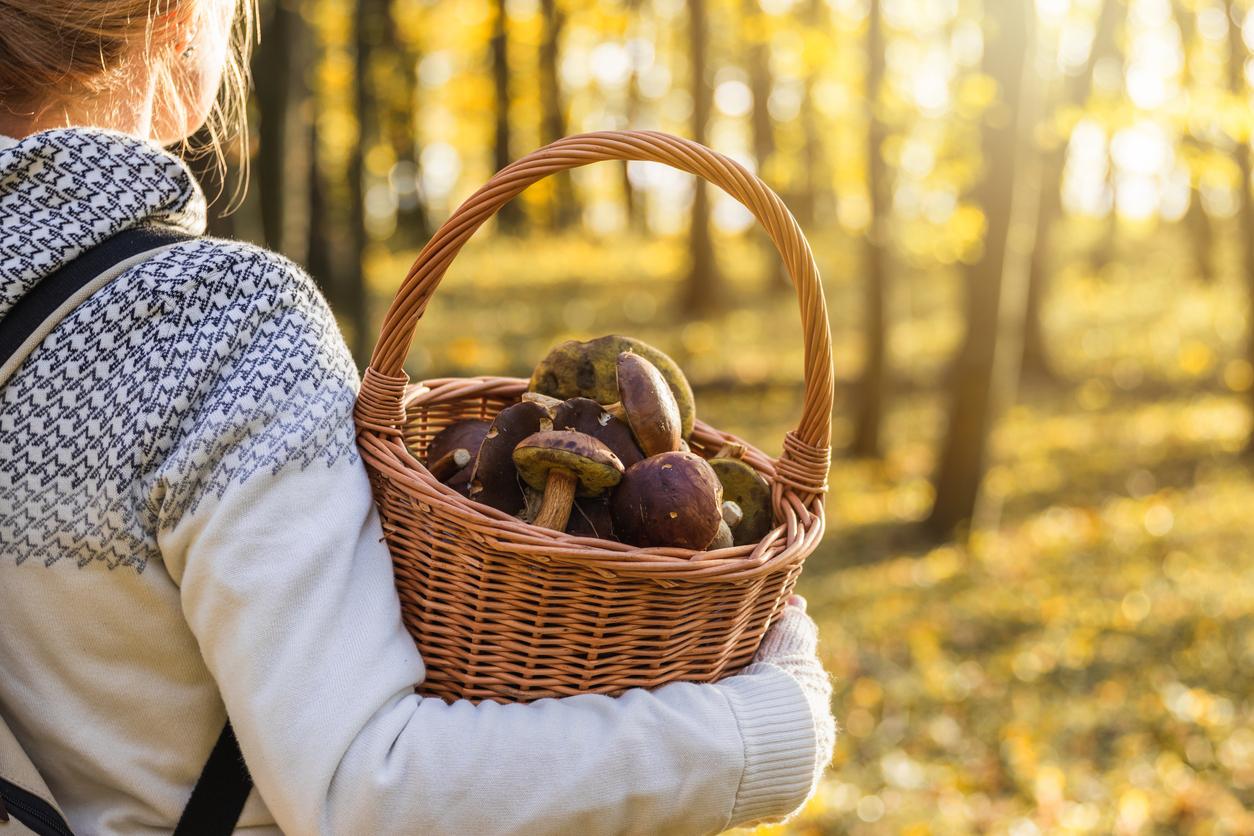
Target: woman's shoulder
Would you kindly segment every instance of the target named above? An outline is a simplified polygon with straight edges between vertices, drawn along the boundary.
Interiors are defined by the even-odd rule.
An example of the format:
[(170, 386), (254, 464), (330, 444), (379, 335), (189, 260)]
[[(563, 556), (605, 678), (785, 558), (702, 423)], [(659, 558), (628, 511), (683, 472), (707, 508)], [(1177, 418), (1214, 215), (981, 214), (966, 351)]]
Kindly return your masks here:
[(325, 303), (312, 278), (297, 264), (285, 256), (248, 242), (207, 237), (198, 237), (174, 245), (150, 260), (148, 273), (168, 291), (192, 295), (208, 293), (221, 304), (232, 302), (263, 302), (280, 298), (311, 303)]
[(183, 242), (167, 249), (142, 266), (137, 278), (150, 298), (156, 299), (166, 320), (165, 331), (175, 337), (175, 345), (194, 355), (212, 357), (220, 372), (265, 362), (266, 358), (282, 358), (281, 367), (289, 374), (317, 371), (320, 376), (330, 375), (350, 387), (355, 386), (356, 370), (326, 300), (312, 278), (302, 268), (284, 256), (249, 243), (204, 237)]

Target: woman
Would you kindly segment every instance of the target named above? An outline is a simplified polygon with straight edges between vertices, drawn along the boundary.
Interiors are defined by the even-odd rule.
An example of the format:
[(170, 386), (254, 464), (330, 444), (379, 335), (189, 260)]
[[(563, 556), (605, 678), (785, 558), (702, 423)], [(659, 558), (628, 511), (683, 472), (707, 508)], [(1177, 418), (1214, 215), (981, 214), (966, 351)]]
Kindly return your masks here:
[[(0, 711), (48, 781), (76, 832), (95, 834), (169, 833), (228, 714), (256, 787), (238, 823), (241, 830), (298, 834), (700, 832), (784, 817), (805, 802), (830, 756), (834, 737), (827, 679), (815, 656), (815, 628), (798, 603), (788, 607), (748, 669), (715, 685), (678, 684), (614, 699), (590, 695), (520, 706), (449, 704), (415, 695), (424, 666), (402, 625), (387, 553), (351, 428), (357, 374), (323, 299), (301, 270), (276, 255), (235, 242), (199, 239), (174, 246), (124, 272), (55, 327), (0, 392)], [(123, 229), (150, 222), (201, 233), (205, 201), (183, 164), (160, 149), (196, 132), (210, 115), (223, 77), (237, 77), (242, 55), (230, 45), (237, 0), (0, 0), (0, 170), (0, 316), (60, 265)]]

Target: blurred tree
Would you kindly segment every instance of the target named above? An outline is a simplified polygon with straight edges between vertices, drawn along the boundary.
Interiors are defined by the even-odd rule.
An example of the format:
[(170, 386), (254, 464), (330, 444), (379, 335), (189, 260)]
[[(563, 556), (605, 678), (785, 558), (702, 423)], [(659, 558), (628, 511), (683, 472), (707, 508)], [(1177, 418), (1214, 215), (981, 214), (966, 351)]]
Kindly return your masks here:
[[(558, 68), (560, 43), (565, 22), (565, 14), (558, 4), (558, 0), (540, 0), (542, 31), (539, 53), (539, 79), (542, 117), (540, 135), (542, 143), (549, 144), (567, 135), (565, 108)], [(552, 229), (567, 229), (579, 220), (579, 208), (577, 204), (570, 171), (563, 171), (554, 176), (553, 199), (550, 204), (549, 225)]]
[(371, 59), (374, 52), (383, 43), (390, 9), (387, 0), (360, 0), (355, 19), (355, 68), (353, 80), (353, 102), (357, 125), (357, 137), (352, 146), (348, 165), (351, 254), (339, 270), (336, 283), (343, 302), (340, 312), (349, 325), (349, 346), (360, 367), (366, 363), (371, 349), (369, 307), (365, 277), (365, 263), (370, 243), (367, 225), (366, 195), (369, 186), (365, 162), (367, 153), (376, 141), (377, 111), (372, 82)]
[(993, 423), (996, 392), (995, 364), (1000, 325), (1004, 325), (1003, 298), (1014, 298), (1016, 288), (1007, 288), (1003, 281), (1007, 271), (1012, 208), (1020, 159), (1025, 66), (1025, 55), (1031, 44), (1032, 5), (1024, 0), (991, 0), (985, 5), (986, 35), (983, 71), (997, 83), (998, 96), (983, 119), (980, 147), (985, 164), (974, 193), (986, 222), (983, 250), (977, 260), (967, 268), (965, 287), (965, 337), (949, 375), (950, 388), (949, 421), (934, 480), (935, 502), (926, 526), (936, 535), (947, 536), (972, 518), (985, 472), (988, 442)]
[(432, 230), (421, 185), (421, 165), (417, 149), (416, 124), (421, 115), (418, 96), (419, 86), (416, 70), (419, 56), (415, 47), (402, 41), (397, 23), (398, 9), (394, 2), (384, 19), (380, 53), (376, 58), (376, 71), (382, 131), (392, 149), (393, 165), (389, 179), (396, 198), (398, 245), (421, 245), (430, 237)]
[[(769, 103), (774, 84), (771, 66), (771, 25), (758, 0), (743, 0), (740, 24), (742, 39), (747, 46), (745, 53), (746, 74), (752, 97), (750, 120), (753, 153), (758, 176), (768, 182), (769, 170), (776, 146), (775, 127), (770, 111)], [(767, 254), (772, 288), (781, 292), (791, 290), (792, 284), (782, 261), (764, 230), (755, 229), (754, 233)]]
[[(815, 89), (819, 76), (821, 51), (813, 48), (803, 49), (806, 67), (800, 111), (798, 119), (803, 134), (802, 157), (802, 178), (799, 192), (794, 200), (794, 212), (801, 224), (807, 228), (813, 226), (818, 220), (820, 198), (826, 187), (823, 145), (815, 104)], [(804, 22), (810, 35), (816, 36), (830, 26), (830, 20), (826, 20), (831, 8), (822, 0), (807, 0)]]
[[(1117, 257), (1120, 217), (1118, 209), (1119, 185), (1119, 169), (1113, 146), (1113, 131), (1108, 131), (1106, 147), (1107, 164), (1106, 169), (1106, 185), (1111, 198), (1110, 210), (1105, 216), (1100, 237), (1091, 255), (1092, 267), (1095, 272), (1103, 272)], [(1119, 21), (1116, 21), (1110, 46), (1099, 59), (1106, 67), (1110, 76), (1121, 80), (1125, 88), (1127, 75), (1126, 46), (1119, 48)], [(1123, 20), (1126, 28), (1126, 6)]]
[[(234, 213), (230, 211), (231, 195), (228, 190), (228, 181), (236, 169), (229, 163), (238, 152), (238, 143), (231, 143), (230, 147), (223, 149), (225, 160), (219, 161), (215, 154), (205, 150), (193, 151), (186, 156), (187, 164), (197, 179), (208, 202), (206, 235), (230, 240), (235, 237)], [(201, 129), (191, 140), (192, 149), (205, 149), (212, 140), (208, 129)]]
[[(639, 129), (641, 101), (639, 80), (641, 59), (640, 55), (642, 42), (636, 28), (641, 13), (640, 0), (626, 0), (625, 8), (628, 20), (627, 43), (629, 67), (625, 93), (624, 114), (627, 129)], [(634, 232), (643, 232), (646, 225), (645, 196), (639, 193), (629, 174), (629, 166), (625, 161), (621, 166), (621, 184), (625, 207), (628, 229)]]
[(342, 289), (342, 277), (337, 273), (331, 253), (331, 234), (326, 196), (325, 176), (321, 168), (317, 112), (311, 114), (309, 133), (309, 233), (307, 237), (307, 250), (302, 262), (328, 298), (328, 302), (335, 311), (347, 310)]
[[(493, 162), (494, 170), (500, 170), (512, 162), (510, 118), (510, 80), (507, 0), (493, 0), (493, 20), (490, 44), (490, 58), (494, 95), (494, 127)], [(507, 233), (520, 232), (524, 220), (520, 203), (515, 199), (503, 206), (496, 216), (500, 230)]]
[[(1053, 230), (1062, 217), (1061, 193), (1067, 150), (1066, 136), (1058, 136), (1044, 154), (1036, 220), (1035, 243), (1030, 260), (1021, 373), (1025, 379), (1041, 382), (1055, 381), (1057, 377), (1049, 358), (1049, 351), (1042, 324), (1042, 311), (1050, 276), (1050, 259), (1055, 253)], [(1089, 99), (1093, 84), (1094, 70), (1100, 60), (1116, 51), (1115, 34), (1119, 4), (1114, 0), (1103, 0), (1089, 53), (1079, 72), (1064, 81), (1057, 105), (1063, 108), (1083, 108)]]
[(256, 166), (264, 242), (267, 247), (296, 259), (301, 258), (307, 249), (309, 193), (309, 168), (308, 89), (305, 74), (309, 61), (308, 31), (301, 13), (293, 0), (271, 0), (262, 5), (265, 46), (254, 53), (253, 69), (259, 116)]
[[(1193, 133), (1190, 125), (1187, 121), (1180, 137), (1183, 155), (1189, 169), (1190, 179), (1190, 198), (1185, 220), (1191, 241), (1191, 251), (1198, 279), (1208, 284), (1215, 280), (1214, 247), (1214, 235), (1212, 225), (1201, 198), (1200, 181), (1196, 162), (1204, 153), (1206, 144)], [(1192, 83), (1192, 48), (1196, 33), (1195, 16), (1193, 8), (1186, 8), (1180, 0), (1173, 0), (1171, 6), (1181, 39), (1182, 67), (1181, 87), (1186, 91), (1190, 90)]]
[(888, 276), (886, 267), (888, 228), (885, 167), (883, 157), (885, 126), (879, 114), (880, 90), (885, 72), (885, 54), (880, 0), (869, 0), (866, 45), (867, 62), (865, 98), (868, 124), (867, 145), (867, 185), (870, 204), (870, 219), (863, 246), (865, 312), (863, 325), (864, 365), (858, 385), (858, 408), (851, 452), (859, 456), (875, 457), (881, 454), (880, 429), (883, 418), (887, 379), (886, 360), (886, 304)]
[[(1252, 309), (1254, 313), (1254, 201), (1251, 196), (1251, 158), (1249, 129), (1243, 124), (1232, 139), (1234, 143), (1233, 157), (1238, 169), (1237, 192), (1237, 220), (1239, 231), (1237, 237), (1240, 255), (1240, 268)], [(1228, 82), (1235, 109), (1240, 113), (1249, 109), (1250, 101), (1245, 74), (1249, 51), (1243, 39), (1243, 28), (1248, 12), (1237, 0), (1228, 0)], [(1248, 316), (1246, 360), (1254, 365), (1254, 316)], [(1254, 454), (1254, 432), (1245, 445), (1247, 454)]]
[[(709, 186), (702, 178), (697, 178), (691, 216), (690, 235), (691, 268), (683, 302), (683, 310), (692, 314), (708, 313), (721, 305), (723, 289), (711, 240)], [(696, 143), (707, 144), (706, 134), (711, 108), (711, 90), (706, 71), (709, 34), (706, 0), (689, 0), (689, 41), (692, 102), (692, 138)]]

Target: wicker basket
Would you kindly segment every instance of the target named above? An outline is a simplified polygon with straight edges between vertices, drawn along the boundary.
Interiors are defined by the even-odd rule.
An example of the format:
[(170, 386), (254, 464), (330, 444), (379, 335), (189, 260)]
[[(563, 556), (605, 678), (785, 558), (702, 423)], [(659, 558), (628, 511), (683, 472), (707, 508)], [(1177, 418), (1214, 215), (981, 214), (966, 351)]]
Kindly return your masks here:
[[(799, 227), (778, 196), (739, 164), (698, 144), (659, 132), (595, 132), (562, 139), (507, 166), (457, 209), (422, 250), (386, 316), (356, 406), (358, 437), (392, 556), (403, 615), (428, 668), (422, 693), (443, 698), (519, 702), (586, 692), (616, 694), (632, 687), (654, 687), (673, 680), (714, 681), (746, 665), (824, 531), (823, 499), (830, 460), (830, 421), (833, 395), (831, 345), (824, 297), (811, 251)], [(541, 529), (465, 498), (436, 481), (409, 449), (423, 455), (431, 438), (451, 422), (468, 417), (489, 418), (525, 392), (526, 380), (494, 377), (431, 380), (411, 386), (402, 368), (415, 328), (447, 268), (470, 236), (505, 203), (542, 177), (604, 159), (661, 162), (713, 182), (746, 205), (765, 228), (785, 261), (798, 293), (805, 345), (805, 394), (801, 422), (785, 439), (782, 458), (774, 460), (747, 443), (745, 460), (762, 473), (772, 487), (776, 527), (759, 544), (698, 553), (677, 549), (644, 549)], [(709, 457), (733, 437), (698, 421), (691, 442), (693, 450)]]

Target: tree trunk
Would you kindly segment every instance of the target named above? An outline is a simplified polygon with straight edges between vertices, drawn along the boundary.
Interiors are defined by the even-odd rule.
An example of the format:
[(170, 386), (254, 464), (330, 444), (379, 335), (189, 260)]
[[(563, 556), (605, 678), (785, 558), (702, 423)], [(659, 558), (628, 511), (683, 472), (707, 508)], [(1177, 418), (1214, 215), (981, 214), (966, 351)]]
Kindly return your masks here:
[(345, 264), (341, 313), (350, 326), (349, 345), (359, 366), (364, 366), (371, 351), (369, 313), (365, 276), (365, 258), (369, 243), (366, 215), (365, 196), (368, 185), (365, 169), (365, 156), (377, 137), (377, 114), (371, 92), (371, 55), (382, 43), (384, 19), (388, 12), (385, 0), (362, 0), (356, 16), (354, 102), (359, 132), (349, 160), (351, 255)]
[[(1236, 140), (1233, 156), (1239, 170), (1237, 223), (1241, 273), (1246, 284), (1249, 311), (1254, 314), (1254, 228), (1254, 204), (1251, 197), (1251, 154), (1249, 136), (1239, 136)], [(1229, 89), (1243, 104), (1248, 105), (1248, 93), (1245, 82), (1244, 70), (1249, 54), (1242, 37), (1241, 24), (1244, 19), (1243, 8), (1231, 0), (1228, 3)], [(1250, 316), (1247, 334), (1246, 355), (1248, 361), (1254, 365), (1254, 316)], [(1246, 454), (1254, 454), (1254, 432), (1247, 441)]]
[[(795, 214), (802, 227), (812, 228), (818, 221), (820, 196), (826, 191), (823, 147), (814, 100), (818, 73), (816, 68), (812, 66), (807, 69), (799, 117), (803, 138), (802, 154), (803, 176), (800, 193), (795, 203)], [(827, 8), (823, 0), (810, 0), (806, 17), (808, 25), (817, 29), (823, 26), (821, 18)]]
[(307, 249), (309, 195), (306, 174), (308, 167), (307, 85), (304, 73), (307, 64), (305, 24), (292, 0), (278, 0), (270, 5), (271, 13), (266, 22), (266, 47), (255, 52), (256, 93), (260, 118), (258, 130), (259, 141), (256, 165), (264, 242), (268, 248), (298, 259)]
[[(510, 75), (508, 55), (508, 16), (506, 0), (495, 0), (493, 26), (491, 38), (491, 67), (494, 91), (494, 134), (493, 157), (494, 168), (499, 171), (512, 161), (509, 111), (510, 103)], [(500, 231), (507, 233), (518, 233), (523, 225), (523, 217), (520, 205), (515, 201), (509, 201), (496, 215)]]
[[(1200, 182), (1194, 171), (1190, 170), (1190, 200), (1184, 221), (1190, 240), (1190, 248), (1197, 277), (1203, 284), (1211, 284), (1215, 281), (1214, 235), (1212, 226), (1201, 199)], [(1180, 0), (1172, 0), (1172, 11), (1181, 35), (1183, 65), (1180, 83), (1182, 88), (1190, 90), (1192, 83), (1191, 47), (1193, 43), (1196, 29), (1193, 10), (1184, 7)], [(1207, 145), (1186, 127), (1180, 139), (1186, 157), (1197, 157), (1204, 151)]]
[[(539, 52), (539, 75), (542, 117), (540, 136), (544, 145), (553, 142), (567, 135), (565, 111), (558, 68), (561, 35), (565, 24), (565, 14), (558, 6), (557, 0), (540, 0), (542, 27), (542, 34)], [(550, 205), (549, 226), (555, 230), (567, 229), (580, 218), (570, 171), (563, 171), (553, 177), (554, 185), (553, 199)]]
[[(620, 167), (622, 187), (628, 230), (642, 234), (646, 228), (646, 204), (643, 196), (638, 193), (629, 176), (628, 162), (623, 162)], [(639, 57), (633, 41), (630, 48), (630, 69), (626, 91), (625, 114), (628, 129), (638, 129), (640, 116)], [(630, 22), (638, 19), (640, 0), (626, 0), (626, 11)]]
[[(1021, 374), (1024, 379), (1040, 382), (1057, 381), (1057, 375), (1051, 362), (1042, 322), (1042, 311), (1050, 277), (1050, 258), (1053, 252), (1053, 228), (1062, 217), (1061, 187), (1065, 169), (1067, 143), (1061, 137), (1059, 142), (1045, 154), (1041, 170), (1041, 185), (1036, 216), (1035, 240), (1029, 266)], [(1118, 20), (1116, 0), (1103, 0), (1092, 45), (1084, 67), (1066, 83), (1062, 96), (1062, 104), (1083, 108), (1090, 97), (1095, 66), (1101, 58), (1117, 50), (1115, 31)]]
[(331, 227), (327, 217), (328, 210), (325, 179), (321, 170), (317, 114), (313, 113), (310, 120), (309, 139), (310, 152), (308, 177), (310, 194), (309, 216), (310, 220), (306, 254), (303, 260), (307, 270), (325, 294), (333, 311), (339, 312), (346, 309), (343, 292), (331, 253), (330, 241)]
[(885, 47), (882, 31), (881, 0), (870, 0), (868, 12), (866, 99), (868, 115), (868, 188), (871, 210), (871, 218), (863, 246), (865, 308), (863, 329), (864, 365), (858, 387), (858, 408), (851, 452), (857, 456), (878, 457), (881, 453), (880, 431), (883, 419), (887, 380), (886, 359), (886, 304), (888, 276), (886, 266), (887, 225), (886, 174), (882, 155), (885, 127), (878, 113), (879, 95), (885, 68)]
[[(1010, 263), (1009, 254), (1027, 256), (1009, 242), (1012, 211), (1025, 204), (1026, 194), (1015, 201), (1020, 149), (1023, 145), (1025, 55), (1031, 44), (1030, 4), (1022, 2), (990, 3), (985, 10), (991, 25), (984, 53), (985, 72), (999, 84), (1000, 97), (983, 125), (981, 138), (985, 167), (975, 194), (987, 220), (984, 251), (978, 261), (966, 270), (966, 335), (950, 375), (952, 387), (948, 427), (934, 481), (936, 501), (926, 525), (937, 535), (948, 535), (973, 519), (986, 466), (987, 448), (997, 405), (1008, 382), (1003, 377), (1016, 373), (1019, 357), (1012, 354), (1014, 363), (997, 362), (998, 341), (1022, 326), (1026, 264)], [(1036, 209), (1034, 194), (1028, 206)]]
[[(691, 270), (682, 307), (686, 312), (697, 315), (708, 313), (721, 305), (722, 288), (714, 253), (710, 229), (710, 205), (707, 182), (697, 177), (691, 218), (690, 233)], [(706, 78), (706, 57), (708, 46), (708, 29), (706, 0), (689, 0), (690, 26), (691, 85), (693, 104), (692, 136), (695, 141), (704, 145), (711, 106), (711, 90)]]
[[(234, 214), (227, 214), (227, 207), (230, 200), (227, 185), (233, 173), (231, 162), (235, 149), (224, 149), (225, 161), (220, 162), (213, 153), (199, 153), (189, 154), (186, 160), (190, 169), (199, 183), (208, 203), (206, 234), (212, 237), (230, 239), (235, 237)], [(192, 141), (192, 147), (202, 147), (210, 141), (209, 132), (203, 128)]]
[[(768, 172), (776, 147), (775, 126), (768, 106), (774, 83), (770, 61), (770, 27), (758, 0), (743, 0), (742, 39), (745, 43), (745, 58), (748, 81), (752, 96), (751, 125), (752, 147), (758, 176), (769, 183)], [(792, 282), (777, 251), (764, 230), (759, 228), (752, 232), (765, 253), (770, 277), (769, 286), (772, 291), (784, 293), (791, 290)]]
[(396, 8), (394, 2), (385, 15), (383, 36), (389, 68), (394, 69), (396, 81), (381, 88), (385, 94), (384, 131), (392, 148), (395, 161), (391, 183), (397, 197), (397, 228), (400, 242), (416, 245), (424, 243), (433, 232), (421, 186), (421, 164), (417, 149), (416, 127), (419, 101), (418, 95), (419, 87), (416, 69), (419, 55), (402, 41), (397, 26)]

